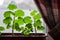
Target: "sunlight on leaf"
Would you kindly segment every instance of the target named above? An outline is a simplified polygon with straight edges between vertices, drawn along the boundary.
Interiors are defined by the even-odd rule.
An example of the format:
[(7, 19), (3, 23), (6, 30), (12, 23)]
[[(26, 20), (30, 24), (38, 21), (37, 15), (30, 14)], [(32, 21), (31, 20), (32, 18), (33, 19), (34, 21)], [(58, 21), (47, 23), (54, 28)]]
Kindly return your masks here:
[(39, 20), (37, 20), (34, 24), (35, 27), (40, 26), (41, 26), (41, 21)]
[(28, 16), (24, 18), (24, 22), (27, 23), (32, 23), (31, 17)]
[(18, 10), (16, 11), (15, 12), (15, 16), (19, 17), (24, 16), (24, 11), (22, 10)]
[(37, 14), (37, 10), (33, 10), (30, 14), (31, 16), (35, 16)]
[(11, 17), (8, 17), (6, 18), (2, 21), (6, 24), (7, 24), (11, 23), (12, 19)]
[(18, 7), (14, 4), (9, 4), (8, 7), (9, 10), (13, 10), (17, 8)]
[(6, 29), (4, 27), (0, 26), (0, 31), (4, 31)]

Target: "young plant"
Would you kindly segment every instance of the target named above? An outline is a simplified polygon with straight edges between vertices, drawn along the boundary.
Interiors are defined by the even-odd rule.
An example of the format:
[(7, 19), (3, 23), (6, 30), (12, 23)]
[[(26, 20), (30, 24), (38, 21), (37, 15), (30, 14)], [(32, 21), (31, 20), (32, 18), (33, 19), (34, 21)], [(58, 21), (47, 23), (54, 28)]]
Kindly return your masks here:
[[(43, 30), (45, 28), (41, 25), (42, 23), (40, 19), (41, 19), (41, 15), (37, 13), (37, 11), (36, 10), (33, 10), (30, 14), (31, 16), (25, 16), (25, 14), (23, 10), (19, 10), (15, 4), (10, 4), (8, 6), (9, 11), (6, 11), (4, 12), (4, 16), (5, 17), (3, 21), (3, 23), (5, 23), (7, 25), (7, 29), (12, 28), (12, 36), (14, 34), (14, 30), (16, 30), (16, 31), (20, 32), (21, 30), (24, 35), (29, 35), (30, 34), (30, 32), (33, 32), (33, 27), (35, 28), (36, 31), (36, 27), (38, 30)], [(21, 25), (24, 25), (25, 24), (25, 26), (22, 27)], [(34, 19), (34, 24), (32, 18)], [(14, 16), (12, 17), (12, 16)], [(32, 18), (31, 17), (32, 16)], [(25, 17), (24, 16), (25, 16)], [(32, 23), (33, 23), (33, 24)]]
[[(7, 29), (12, 28), (12, 36), (14, 34), (14, 30), (18, 31), (18, 32), (22, 31), (23, 34), (28, 35), (28, 34), (26, 33), (30, 33), (30, 31), (28, 32), (28, 30), (29, 30), (27, 25), (29, 25), (27, 24), (32, 22), (31, 17), (27, 16), (23, 18), (24, 14), (25, 15), (23, 10), (18, 10), (16, 5), (14, 4), (9, 4), (8, 7), (9, 11), (5, 11), (4, 13), (4, 17), (5, 17), (3, 21), (3, 23), (4, 23), (8, 26), (6, 27)], [(20, 27), (20, 25), (23, 25), (26, 24), (26, 27)], [(13, 19), (12, 17), (13, 15)], [(27, 30), (26, 31), (26, 29), (27, 29)], [(24, 31), (24, 32), (23, 33), (23, 31)]]
[(44, 30), (45, 29), (42, 25), (42, 20), (41, 22), (42, 17), (40, 13), (39, 14), (37, 10), (33, 10), (30, 14), (34, 20), (34, 23), (33, 24), (35, 29), (35, 33), (37, 33), (37, 30)]

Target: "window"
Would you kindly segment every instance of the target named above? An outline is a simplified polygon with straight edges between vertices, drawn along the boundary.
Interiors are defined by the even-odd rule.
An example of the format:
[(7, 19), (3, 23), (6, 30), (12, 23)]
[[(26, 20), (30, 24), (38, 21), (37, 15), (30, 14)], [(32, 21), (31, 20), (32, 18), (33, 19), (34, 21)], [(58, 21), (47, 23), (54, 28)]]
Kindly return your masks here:
[[(4, 12), (9, 10), (7, 8), (9, 4), (12, 3), (17, 5), (18, 9), (23, 10), (25, 14), (25, 16), (23, 17), (24, 18), (25, 16), (30, 16), (30, 14), (33, 10), (37, 10), (38, 11), (36, 5), (34, 4), (33, 0), (22, 0), (22, 1), (21, 0), (19, 1), (19, 0), (14, 0), (12, 1), (12, 0), (9, 1), (8, 0), (4, 0), (4, 3), (3, 4), (1, 4), (1, 6), (0, 6), (0, 26), (1, 26), (5, 28), (5, 30), (4, 31), (1, 31), (2, 33), (12, 33), (12, 28), (7, 29), (7, 25), (3, 23), (3, 20), (5, 17), (4, 17)], [(40, 30), (36, 30), (37, 31), (37, 33), (45, 33), (46, 34), (47, 30), (46, 30), (47, 28), (46, 28), (46, 24), (44, 23), (43, 18), (41, 18), (41, 21), (42, 21), (42, 26), (44, 26), (45, 29), (40, 31)], [(21, 33), (21, 31), (16, 31), (16, 30), (14, 30), (14, 33)], [(35, 30), (33, 26), (33, 32), (30, 33), (35, 33)], [(21, 26), (25, 26), (27, 24), (21, 25)], [(11, 15), (12, 18), (14, 19), (14, 17)], [(33, 19), (32, 20), (33, 21)], [(1, 1), (0, 2), (1, 2)], [(39, 13), (39, 12), (38, 12)], [(32, 18), (32, 17), (31, 17)], [(15, 19), (16, 19), (16, 18)], [(12, 23), (11, 23), (12, 24)]]

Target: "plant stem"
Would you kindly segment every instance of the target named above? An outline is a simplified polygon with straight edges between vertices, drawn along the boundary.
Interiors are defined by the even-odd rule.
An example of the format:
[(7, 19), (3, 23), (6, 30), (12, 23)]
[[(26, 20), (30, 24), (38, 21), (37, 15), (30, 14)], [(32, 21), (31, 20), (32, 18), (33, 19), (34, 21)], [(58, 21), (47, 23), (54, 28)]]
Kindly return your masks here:
[(13, 25), (12, 28), (12, 37), (14, 34)]
[(1, 36), (1, 31), (0, 33), (0, 38)]
[[(37, 30), (35, 26), (35, 33), (37, 33)], [(35, 18), (34, 21), (35, 23)]]
[(37, 33), (37, 30), (35, 26), (35, 33)]
[(14, 36), (14, 28), (15, 24), (14, 26), (15, 15), (14, 16), (14, 17), (12, 29), (12, 36)]

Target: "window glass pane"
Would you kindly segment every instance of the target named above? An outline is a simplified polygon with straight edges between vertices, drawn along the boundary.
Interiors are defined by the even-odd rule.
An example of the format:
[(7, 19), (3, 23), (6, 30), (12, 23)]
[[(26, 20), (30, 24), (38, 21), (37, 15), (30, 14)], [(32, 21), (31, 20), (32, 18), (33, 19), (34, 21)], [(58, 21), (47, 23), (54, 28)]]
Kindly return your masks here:
[[(1, 3), (1, 5), (0, 5), (0, 26), (3, 26), (5, 29), (4, 31), (2, 31), (2, 33), (12, 33), (12, 27), (8, 29), (6, 29), (7, 26), (7, 24), (5, 24), (3, 23), (3, 20), (5, 17), (4, 17), (4, 13), (5, 11), (12, 11), (7, 8), (10, 3), (15, 4), (17, 6), (17, 9), (11, 12), (18, 13), (18, 11), (17, 10), (19, 10), (24, 12), (24, 14), (15, 14), (15, 17), (14, 17), (14, 15), (9, 16), (12, 18), (11, 24), (10, 25), (13, 25), (14, 18), (15, 18), (16, 21), (18, 17), (20, 18), (23, 18), (24, 20), (26, 19), (24, 19), (26, 17), (28, 16), (31, 17), (31, 20), (28, 21), (27, 19), (26, 22), (28, 22), (29, 23), (32, 20), (32, 23), (29, 24), (32, 24), (32, 27), (33, 27), (33, 32), (30, 33), (35, 33), (35, 26), (33, 25), (35, 21), (37, 21), (37, 20), (35, 20), (35, 19), (39, 19), (38, 21), (38, 24), (35, 23), (35, 25), (38, 25), (38, 27), (36, 27), (36, 31), (37, 31), (37, 33), (46, 33), (48, 31), (46, 30), (46, 25), (45, 22), (43, 21), (43, 18), (39, 19), (40, 16), (36, 14), (35, 16), (32, 17), (30, 14), (31, 14), (31, 12), (35, 10), (35, 12), (37, 11), (38, 14), (40, 14), (33, 0), (5, 0)], [(21, 28), (21, 27), (24, 27), (25, 28), (25, 26), (27, 23), (25, 23), (23, 24), (23, 22), (22, 19), (20, 19), (20, 21), (17, 21), (19, 23), (20, 22), (20, 24), (22, 23), (23, 25), (19, 25), (19, 26)], [(39, 24), (40, 21), (43, 23), (41, 24), (43, 27), (41, 27), (41, 30), (38, 30), (39, 29), (39, 25), (38, 24)], [(21, 31), (17, 31), (14, 29), (14, 33), (21, 33)], [(19, 17), (19, 16), (23, 16), (23, 17)], [(36, 18), (34, 19), (34, 18)], [(39, 21), (39, 20), (41, 20)], [(13, 9), (13, 8), (12, 8)], [(17, 11), (17, 12), (16, 12)], [(34, 12), (33, 13), (34, 13)], [(34, 15), (34, 14), (33, 14)], [(8, 15), (7, 15), (8, 16)], [(24, 16), (23, 15), (24, 15)], [(17, 16), (18, 16), (18, 17)], [(44, 29), (44, 30), (43, 30)]]

